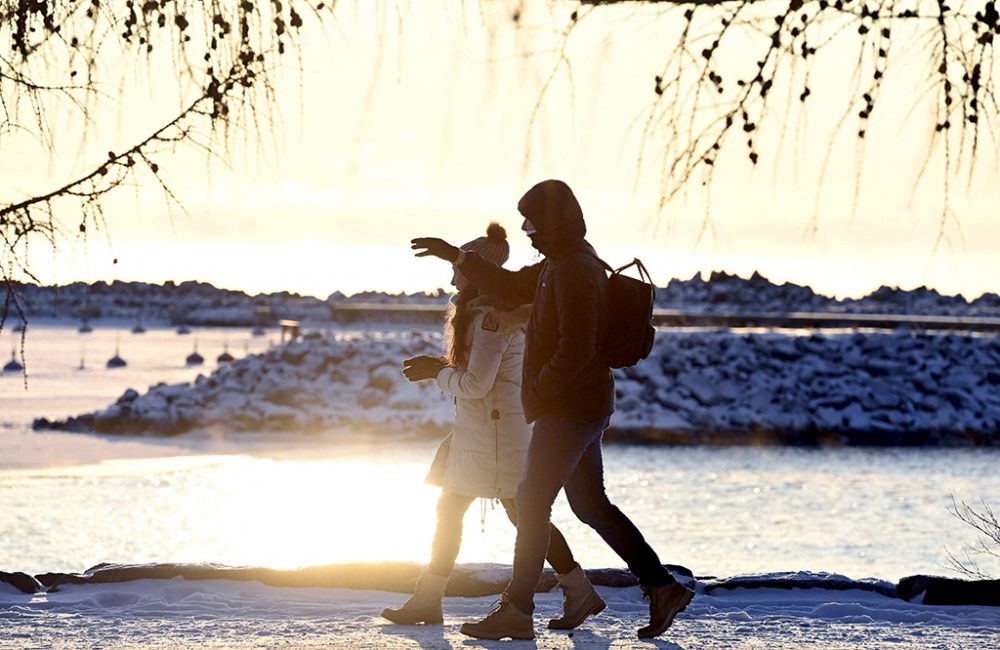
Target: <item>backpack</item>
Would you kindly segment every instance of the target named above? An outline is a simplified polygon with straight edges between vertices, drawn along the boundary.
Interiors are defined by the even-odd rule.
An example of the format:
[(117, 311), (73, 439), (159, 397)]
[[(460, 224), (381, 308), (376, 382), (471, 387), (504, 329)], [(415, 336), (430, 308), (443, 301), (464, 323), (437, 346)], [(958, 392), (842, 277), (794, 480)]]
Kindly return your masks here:
[[(655, 330), (652, 324), (652, 316), (655, 294), (655, 289), (649, 274), (639, 259), (635, 260), (615, 270), (602, 260), (600, 262), (610, 274), (607, 287), (607, 327), (602, 345), (603, 358), (611, 368), (623, 368), (632, 366), (649, 355), (653, 346)], [(637, 279), (621, 274), (624, 270), (636, 265), (641, 279)]]

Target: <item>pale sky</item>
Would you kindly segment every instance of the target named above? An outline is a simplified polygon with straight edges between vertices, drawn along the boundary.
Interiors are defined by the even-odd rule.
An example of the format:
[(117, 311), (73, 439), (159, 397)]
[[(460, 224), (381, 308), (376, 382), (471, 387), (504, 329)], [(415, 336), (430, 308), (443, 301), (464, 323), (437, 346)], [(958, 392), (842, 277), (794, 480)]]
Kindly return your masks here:
[[(157, 161), (188, 212), (169, 215), (160, 191), (150, 186), (123, 190), (105, 204), (109, 232), (63, 243), (56, 256), (41, 243), (33, 244), (31, 262), (44, 281), (196, 279), (250, 292), (288, 290), (324, 297), (333, 292), (433, 290), (447, 285), (451, 273), (444, 263), (412, 258), (408, 242), (414, 236), (441, 236), (458, 245), (482, 234), (489, 219), (509, 229), (513, 268), (534, 259), (515, 208), (519, 196), (536, 181), (552, 177), (568, 181), (582, 202), (591, 240), (610, 264), (641, 256), (658, 284), (717, 269), (747, 275), (757, 270), (776, 281), (793, 281), (836, 296), (861, 295), (881, 285), (928, 286), (971, 297), (1000, 288), (1000, 230), (993, 225), (1000, 202), (996, 152), (987, 144), (971, 185), (964, 174), (951, 185), (954, 220), (945, 225), (946, 241), (939, 242), (942, 195), (940, 156), (914, 193), (914, 181), (928, 146), (929, 105), (913, 104), (924, 60), (919, 50), (901, 54), (900, 74), (886, 78), (883, 104), (872, 118), (857, 212), (852, 211), (857, 147), (850, 136), (837, 141), (822, 191), (816, 181), (831, 129), (845, 108), (850, 74), (834, 66), (839, 56), (852, 56), (848, 43), (818, 64), (807, 122), (792, 112), (778, 163), (778, 123), (761, 133), (761, 164), (753, 169), (738, 146), (721, 159), (710, 196), (697, 184), (658, 213), (660, 141), (649, 141), (644, 165), (638, 166), (641, 116), (653, 98), (653, 79), (663, 65), (679, 15), (656, 8), (601, 8), (582, 22), (568, 43), (573, 75), (557, 74), (530, 129), (530, 118), (557, 56), (558, 31), (566, 23), (562, 4), (552, 13), (541, 3), (529, 1), (521, 30), (515, 30), (505, 2), (341, 3), (327, 35), (309, 35), (302, 88), (294, 71), (280, 76), (277, 131), (259, 143), (254, 133), (239, 139), (228, 156), (229, 167), (188, 149)], [(12, 141), (0, 153), (0, 201), (47, 189), (163, 120), (176, 105), (177, 81), (161, 72), (150, 90), (135, 70), (125, 67), (127, 100), (109, 103), (87, 145), (79, 147), (78, 124), (67, 120), (56, 158), (43, 159), (29, 140)], [(709, 197), (712, 229), (702, 234)], [(819, 230), (807, 234), (818, 204)]]

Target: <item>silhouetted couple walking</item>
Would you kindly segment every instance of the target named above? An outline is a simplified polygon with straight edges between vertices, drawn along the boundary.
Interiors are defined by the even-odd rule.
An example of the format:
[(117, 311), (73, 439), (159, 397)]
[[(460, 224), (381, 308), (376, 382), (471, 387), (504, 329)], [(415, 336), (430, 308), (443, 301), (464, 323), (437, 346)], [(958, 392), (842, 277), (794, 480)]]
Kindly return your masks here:
[[(675, 581), (632, 521), (608, 500), (604, 485), (601, 440), (614, 409), (614, 379), (600, 348), (606, 327), (607, 275), (593, 247), (585, 240), (586, 228), (582, 211), (571, 189), (562, 181), (546, 180), (532, 187), (518, 202), (524, 230), (544, 260), (514, 272), (499, 267), (507, 257), (498, 258), (472, 241), (459, 249), (438, 238), (417, 238), (412, 241), (417, 256), (435, 256), (452, 263), (456, 278), (493, 305), (510, 309), (531, 303), (526, 331), (507, 340), (524, 340), (519, 402), (524, 414), (508, 412), (511, 426), (533, 423), (513, 504), (504, 495), (476, 492), (473, 496), (500, 497), (517, 528), (512, 578), (496, 608), (481, 621), (462, 625), (461, 632), (480, 639), (533, 639), (533, 596), (547, 555), (557, 572), (566, 595), (563, 618), (554, 627), (575, 627), (605, 606), (573, 559), (563, 537), (550, 524), (551, 507), (562, 488), (575, 515), (596, 530), (638, 578), (649, 601), (650, 623), (638, 630), (639, 637), (654, 637), (665, 631), (693, 597), (693, 591)], [(462, 417), (460, 373), (472, 372), (473, 360), (449, 356), (448, 361), (426, 357), (408, 360), (404, 373), (412, 380), (435, 377), (442, 388), (456, 395), (459, 404), (446, 477), (462, 462), (455, 455)], [(476, 354), (474, 339), (480, 330), (501, 331), (488, 312), (474, 320), (472, 354)], [(442, 519), (454, 529), (454, 515), (443, 514), (439, 503), (438, 532), (435, 536), (434, 555), (443, 554)], [(506, 347), (509, 371), (522, 344)], [(458, 544), (443, 566), (451, 570)], [(425, 622), (441, 622), (439, 595), (435, 618)], [(385, 611), (390, 620), (402, 609)], [(442, 503), (450, 492), (446, 478)], [(472, 501), (467, 496), (461, 514)], [(498, 410), (502, 423), (505, 409)]]

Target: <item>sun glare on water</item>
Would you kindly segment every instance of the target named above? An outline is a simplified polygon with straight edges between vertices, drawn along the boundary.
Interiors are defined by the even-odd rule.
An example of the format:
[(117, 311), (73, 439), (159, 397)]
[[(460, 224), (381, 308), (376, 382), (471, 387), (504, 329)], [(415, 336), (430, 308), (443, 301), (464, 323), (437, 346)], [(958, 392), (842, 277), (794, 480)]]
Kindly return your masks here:
[[(90, 515), (75, 560), (90, 565), (102, 562), (202, 562), (287, 569), (343, 562), (428, 561), (435, 520), (435, 505), (440, 489), (424, 484), (428, 455), (434, 448), (419, 445), (404, 459), (341, 458), (314, 460), (214, 456), (204, 465), (183, 462), (173, 468), (151, 473), (148, 464), (121, 462), (95, 476), (73, 479), (76, 489), (69, 492)], [(489, 509), (484, 532), (480, 526), (480, 509), (474, 504), (467, 513), (465, 538), (459, 561), (510, 562), (514, 531), (499, 507)], [(113, 487), (108, 483), (120, 483), (118, 493), (128, 504), (106, 499), (100, 508), (89, 504), (88, 490)], [(80, 521), (53, 521), (49, 527), (80, 526)], [(110, 529), (113, 521), (130, 528), (126, 535)], [(79, 512), (76, 508), (52, 507), (55, 512)]]
[(220, 553), (234, 563), (279, 568), (289, 568), (347, 561), (426, 560), (433, 529), (436, 491), (422, 483), (424, 468), (415, 464), (382, 464), (358, 460), (312, 462), (259, 460), (234, 464), (214, 488), (218, 491), (204, 498), (193, 498), (189, 508), (202, 510), (202, 516), (214, 522), (214, 531), (201, 533), (226, 542)]
[[(110, 461), (80, 466), (0, 471), (0, 491), (31, 490), (31, 499), (15, 498), (4, 504), (9, 526), (0, 525), (0, 538), (23, 540), (5, 549), (8, 564), (29, 571), (83, 571), (100, 563), (198, 563), (290, 569), (340, 563), (402, 561), (425, 563), (429, 560), (440, 489), (423, 483), (435, 446), (432, 442), (389, 445), (391, 451), (348, 451), (284, 450), (271, 455), (208, 455)], [(515, 530), (498, 505), (486, 507), (484, 525), (479, 503), (468, 510), (459, 562), (511, 562)], [(46, 553), (29, 539), (43, 539), (44, 548), (60, 550)]]

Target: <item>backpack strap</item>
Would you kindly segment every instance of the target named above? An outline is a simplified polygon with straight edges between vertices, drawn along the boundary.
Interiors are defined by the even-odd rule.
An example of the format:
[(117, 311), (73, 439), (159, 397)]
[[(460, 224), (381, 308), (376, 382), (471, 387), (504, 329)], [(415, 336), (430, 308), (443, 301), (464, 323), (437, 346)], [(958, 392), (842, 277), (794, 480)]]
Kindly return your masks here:
[(634, 258), (633, 261), (615, 269), (608, 264), (602, 259), (598, 257), (598, 260), (606, 270), (613, 275), (619, 274), (624, 270), (632, 266), (636, 266), (638, 270), (641, 281), (642, 280), (648, 284), (653, 285), (651, 277), (644, 265), (638, 258)]

